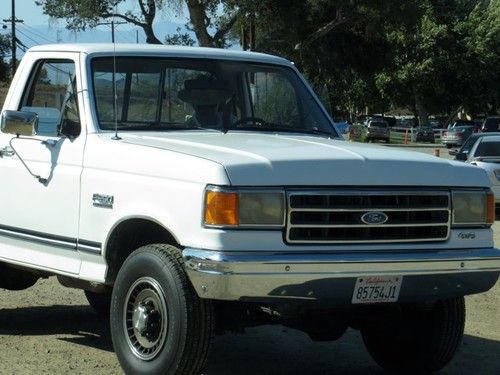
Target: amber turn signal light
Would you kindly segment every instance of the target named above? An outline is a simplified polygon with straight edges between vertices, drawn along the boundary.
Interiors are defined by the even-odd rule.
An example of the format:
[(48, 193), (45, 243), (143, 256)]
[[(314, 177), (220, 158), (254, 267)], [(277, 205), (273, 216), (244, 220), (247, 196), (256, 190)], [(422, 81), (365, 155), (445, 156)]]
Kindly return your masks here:
[(232, 192), (210, 191), (206, 191), (205, 200), (205, 211), (204, 220), (206, 225), (225, 226), (237, 226), (239, 223), (239, 197), (238, 193)]

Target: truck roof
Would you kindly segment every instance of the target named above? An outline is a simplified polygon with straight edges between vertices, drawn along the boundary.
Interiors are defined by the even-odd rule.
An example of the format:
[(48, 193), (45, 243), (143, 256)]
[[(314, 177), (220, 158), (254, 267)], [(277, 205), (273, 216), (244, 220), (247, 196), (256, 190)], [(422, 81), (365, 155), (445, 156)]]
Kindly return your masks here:
[(163, 45), (143, 44), (107, 43), (75, 43), (71, 44), (63, 44), (41, 45), (30, 48), (27, 52), (76, 52), (88, 54), (109, 55), (117, 54), (115, 55), (142, 56), (159, 56), (201, 58), (216, 59), (235, 60), (290, 65), (290, 61), (280, 57), (266, 54), (246, 51), (230, 50), (218, 48), (194, 47)]

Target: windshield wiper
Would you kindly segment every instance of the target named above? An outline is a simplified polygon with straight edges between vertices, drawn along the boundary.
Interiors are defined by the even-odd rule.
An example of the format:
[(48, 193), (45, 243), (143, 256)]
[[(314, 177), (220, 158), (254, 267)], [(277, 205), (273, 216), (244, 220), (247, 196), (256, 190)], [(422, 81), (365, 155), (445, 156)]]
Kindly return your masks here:
[[(273, 126), (247, 126), (241, 127), (231, 128), (231, 130), (239, 130), (252, 131), (275, 132), (298, 133), (307, 134), (311, 134), (315, 135), (328, 136), (328, 138), (334, 137), (333, 132), (324, 131), (320, 130), (312, 129), (298, 129), (272, 124)], [(265, 123), (267, 125), (270, 123)]]
[[(152, 123), (140, 123), (142, 124), (137, 123), (129, 125), (123, 123), (118, 125), (118, 129), (121, 131), (125, 131), (144, 130), (148, 131), (161, 130), (171, 131), (180, 130), (178, 131), (187, 130), (215, 130), (213, 129), (196, 126), (187, 126), (183, 123), (170, 123), (166, 124)], [(114, 128), (107, 127), (103, 129), (110, 130), (114, 130)]]

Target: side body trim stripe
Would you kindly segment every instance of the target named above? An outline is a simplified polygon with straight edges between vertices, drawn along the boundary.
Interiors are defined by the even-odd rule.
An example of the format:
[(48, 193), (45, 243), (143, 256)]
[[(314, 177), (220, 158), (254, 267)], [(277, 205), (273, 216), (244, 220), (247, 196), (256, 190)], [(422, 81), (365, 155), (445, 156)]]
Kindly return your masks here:
[(8, 237), (25, 241), (37, 243), (61, 248), (73, 251), (80, 251), (95, 254), (101, 254), (101, 243), (84, 240), (78, 240), (74, 238), (67, 237), (50, 234), (2, 225), (0, 223), (0, 236)]

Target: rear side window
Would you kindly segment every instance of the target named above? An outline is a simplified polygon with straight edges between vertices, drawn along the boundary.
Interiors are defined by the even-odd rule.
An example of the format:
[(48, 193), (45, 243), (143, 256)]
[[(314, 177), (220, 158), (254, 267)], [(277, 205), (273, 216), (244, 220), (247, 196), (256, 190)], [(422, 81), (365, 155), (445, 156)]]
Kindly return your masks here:
[(31, 82), (28, 89), (24, 95), (19, 110), (29, 112), (37, 113), (39, 118), (38, 134), (44, 136), (57, 136), (61, 127), (72, 128), (71, 133), (76, 136), (79, 135), (81, 129), (78, 110), (75, 69), (75, 65), (73, 61), (69, 60), (42, 60), (36, 65), (31, 77)]
[(481, 142), (477, 147), (475, 154), (475, 156), (492, 157), (496, 156), (500, 156), (500, 142), (498, 141), (490, 141), (486, 142)]
[(486, 119), (483, 127), (483, 131), (493, 132), (498, 131), (500, 130), (500, 118), (490, 118)]

